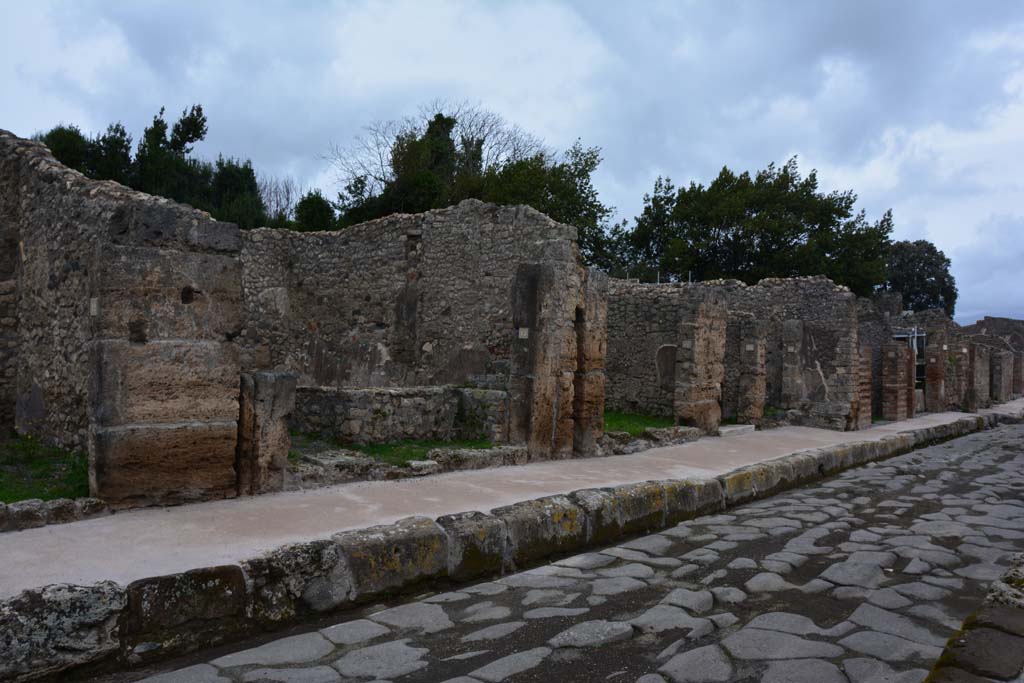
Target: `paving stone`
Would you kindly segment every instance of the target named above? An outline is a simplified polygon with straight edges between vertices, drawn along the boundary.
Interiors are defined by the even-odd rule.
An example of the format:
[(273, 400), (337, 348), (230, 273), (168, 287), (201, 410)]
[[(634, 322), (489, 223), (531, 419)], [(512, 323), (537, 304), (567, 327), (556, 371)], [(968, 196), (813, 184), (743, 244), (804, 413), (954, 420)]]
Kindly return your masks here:
[(928, 679), (928, 683), (992, 683), (992, 679), (980, 677), (955, 667), (942, 667), (930, 675)]
[(608, 565), (615, 561), (614, 557), (606, 554), (598, 553), (585, 553), (583, 554), (558, 560), (555, 564), (561, 566), (588, 570), (600, 568)]
[(616, 595), (630, 591), (647, 588), (647, 584), (637, 579), (629, 577), (620, 577), (616, 578), (595, 579), (591, 584), (592, 592), (595, 595)]
[(802, 593), (813, 594), (823, 592), (832, 588), (835, 585), (821, 579), (813, 579), (798, 588)]
[(621, 548), (637, 550), (655, 555), (662, 555), (673, 545), (673, 540), (661, 534), (652, 534), (631, 541), (627, 543), (619, 544)]
[(418, 602), (400, 606), (369, 615), (368, 619), (400, 629), (418, 630), (424, 633), (435, 633), (450, 628), (454, 625), (440, 605)]
[(507, 636), (525, 626), (527, 622), (521, 621), (516, 621), (490, 626), (479, 630), (462, 637), (461, 642), (474, 642), (499, 639)]
[(945, 645), (946, 638), (936, 635), (926, 628), (919, 625), (909, 618), (872, 605), (861, 605), (848, 618), (851, 622), (873, 630), (898, 636), (902, 638), (926, 645), (932, 645), (940, 648)]
[(679, 559), (671, 557), (654, 557), (643, 552), (626, 548), (616, 547), (601, 550), (600, 553), (624, 560), (646, 564), (656, 567), (670, 569), (677, 568), (683, 564)]
[(553, 651), (545, 646), (507, 656), (469, 673), (470, 677), (490, 683), (500, 683), (513, 676), (536, 667)]
[(953, 570), (955, 574), (971, 579), (979, 581), (992, 581), (999, 578), (1005, 570), (1001, 567), (982, 563), (978, 563)]
[(609, 578), (625, 577), (636, 578), (649, 578), (654, 576), (654, 570), (648, 565), (637, 563), (631, 563), (616, 567), (606, 568), (598, 570), (599, 575)]
[(761, 560), (761, 567), (768, 572), (779, 574), (789, 574), (793, 569), (793, 567), (787, 563), (781, 561), (765, 560)]
[(739, 622), (739, 618), (731, 613), (710, 614), (709, 618), (719, 630), (727, 628)]
[(807, 562), (808, 557), (792, 552), (782, 551), (769, 554), (764, 558), (767, 560), (784, 562), (794, 568), (798, 568)]
[(744, 585), (748, 592), (757, 593), (776, 592), (794, 589), (794, 585), (788, 582), (776, 573), (764, 572), (756, 575), (747, 581)]
[(503, 584), (511, 588), (535, 588), (539, 589), (562, 588), (566, 588), (574, 586), (580, 583), (578, 579), (557, 576), (532, 572), (511, 575), (499, 579), (499, 583)]
[(693, 617), (681, 608), (669, 605), (656, 605), (629, 621), (632, 625), (645, 632), (656, 633), (676, 629), (687, 629), (705, 631), (709, 627), (713, 628), (713, 624), (708, 619)]
[(444, 658), (442, 661), (463, 661), (481, 656), (489, 653), (492, 650), (478, 650), (459, 654)]
[(830, 628), (821, 628), (809, 618), (803, 615), (781, 612), (774, 612), (760, 615), (748, 622), (747, 627), (757, 629), (778, 631), (795, 635), (816, 635), (830, 637), (839, 637), (854, 629), (854, 625), (848, 622), (842, 622)]
[(667, 675), (673, 683), (725, 682), (732, 680), (733, 668), (728, 658), (718, 645), (709, 645), (684, 652), (675, 656), (657, 670)]
[(899, 609), (913, 604), (912, 601), (893, 590), (888, 588), (870, 591), (867, 596), (867, 600), (872, 604), (889, 609)]
[(712, 608), (713, 604), (713, 596), (711, 591), (706, 590), (694, 591), (683, 588), (679, 588), (670, 592), (666, 597), (662, 599), (662, 603), (673, 605), (684, 608), (691, 613), (701, 613), (706, 612)]
[(215, 666), (221, 668), (228, 668), (247, 665), (259, 665), (270, 666), (286, 664), (298, 664), (316, 661), (332, 652), (335, 646), (319, 633), (308, 633), (272, 641), (258, 647), (226, 655), (210, 662)]
[(487, 621), (496, 621), (508, 618), (512, 613), (511, 609), (505, 606), (496, 605), (492, 602), (489, 601), (468, 607), (463, 611), (463, 615), (458, 621), (469, 623), (477, 623)]
[(699, 570), (701, 567), (696, 564), (686, 564), (674, 570), (670, 575), (673, 578), (683, 578)]
[(786, 633), (752, 628), (748, 626), (723, 640), (722, 644), (736, 659), (757, 660), (763, 659), (778, 660), (802, 658), (833, 658), (843, 655), (843, 649), (833, 644), (808, 640)]
[(879, 565), (875, 564), (847, 561), (842, 561), (834, 564), (825, 569), (819, 576), (835, 584), (868, 588), (878, 588), (886, 579), (886, 575)]
[(959, 630), (962, 622), (962, 619), (950, 615), (940, 608), (931, 604), (925, 604), (911, 607), (906, 610), (908, 614), (940, 624), (951, 630)]
[(494, 582), (486, 582), (461, 589), (465, 592), (478, 595), (495, 595), (503, 593), (509, 590), (510, 586)]
[(719, 553), (705, 548), (700, 548), (689, 552), (681, 556), (681, 559), (687, 561), (705, 565), (712, 564), (720, 559)]
[(899, 673), (887, 664), (878, 660), (869, 658), (849, 658), (842, 661), (842, 665), (851, 683), (921, 683), (928, 674), (926, 669), (913, 669)]
[(942, 652), (941, 648), (922, 644), (907, 640), (890, 634), (871, 631), (863, 631), (850, 635), (839, 641), (839, 645), (857, 652), (893, 662), (904, 662), (912, 660), (930, 663), (936, 659)]
[(457, 602), (469, 599), (472, 596), (468, 593), (457, 591), (452, 591), (428, 597), (423, 600), (424, 602), (431, 603), (444, 604)]
[(352, 645), (364, 642), (391, 632), (388, 628), (382, 625), (366, 619), (361, 619), (336, 625), (320, 630), (320, 633), (333, 643), (337, 645)]
[(996, 605), (988, 605), (977, 612), (972, 618), (972, 627), (983, 627), (994, 628), (1018, 636), (1024, 636), (1024, 610), (1012, 607)]
[(662, 676), (655, 674), (647, 674), (637, 679), (636, 683), (666, 683), (666, 680)]
[(633, 628), (629, 623), (600, 620), (579, 623), (559, 633), (548, 641), (548, 645), (553, 648), (573, 647), (577, 648), (596, 647), (610, 643), (627, 640), (633, 636)]
[(216, 668), (208, 664), (199, 664), (182, 669), (145, 678), (138, 683), (231, 683), (231, 679), (220, 675)]
[(279, 669), (261, 668), (246, 672), (242, 677), (242, 683), (337, 683), (341, 681), (341, 677), (338, 672), (328, 666), (318, 666), (309, 668), (293, 669)]
[(737, 604), (742, 602), (747, 599), (747, 594), (737, 588), (725, 586), (712, 588), (711, 591), (716, 601), (723, 604)]
[(847, 683), (847, 679), (836, 665), (820, 659), (798, 659), (796, 660), (770, 662), (767, 670), (760, 680), (763, 683)]
[(852, 563), (869, 564), (884, 568), (892, 567), (895, 564), (897, 557), (894, 553), (889, 552), (869, 551), (857, 551), (850, 554), (846, 561)]
[(931, 565), (919, 558), (914, 558), (903, 568), (902, 572), (906, 574), (925, 574), (931, 571)]
[(950, 595), (949, 591), (938, 587), (919, 582), (890, 586), (892, 589), (906, 596), (923, 600), (940, 600)]
[(736, 558), (726, 566), (730, 569), (754, 569), (758, 567), (757, 562), (749, 558)]
[(589, 608), (544, 607), (527, 611), (522, 616), (527, 619), (537, 619), (580, 616), (589, 612)]
[(738, 545), (736, 541), (719, 540), (705, 546), (705, 548), (711, 550), (719, 552), (724, 552), (735, 549)]
[(423, 668), (429, 664), (421, 659), (429, 650), (425, 648), (416, 648), (408, 646), (409, 638), (366, 647), (349, 652), (332, 664), (344, 676), (354, 678), (365, 677), (382, 679), (403, 676)]

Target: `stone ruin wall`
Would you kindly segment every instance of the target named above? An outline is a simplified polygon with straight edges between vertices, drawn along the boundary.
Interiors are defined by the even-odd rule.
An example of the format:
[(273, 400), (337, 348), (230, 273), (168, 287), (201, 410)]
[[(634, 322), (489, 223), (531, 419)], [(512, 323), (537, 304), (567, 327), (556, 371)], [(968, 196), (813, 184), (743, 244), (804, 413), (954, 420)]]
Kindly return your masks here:
[[(727, 415), (758, 422), (766, 404), (782, 410), (797, 409), (807, 424), (838, 429), (856, 429), (860, 375), (855, 298), (849, 291), (822, 277), (767, 279), (751, 287), (737, 281), (650, 285), (612, 280), (609, 297), (607, 397), (610, 406), (618, 410), (665, 415), (679, 415), (673, 387), (672, 363), (682, 323), (698, 320), (695, 303), (711, 299), (725, 304), (724, 328), (717, 341), (722, 347), (721, 356), (711, 363), (722, 363), (720, 400)], [(714, 330), (717, 324), (704, 323)]]
[(242, 333), (243, 365), (297, 373), (301, 387), (375, 388), (456, 385), (508, 392), (508, 441), (529, 444), (536, 454), (568, 453), (585, 448), (599, 436), (603, 411), (604, 317), (607, 277), (583, 266), (576, 246), (576, 228), (560, 224), (527, 207), (500, 207), (469, 199), (455, 207), (412, 215), (395, 215), (336, 232), (304, 233), (265, 229), (243, 233), (243, 286), (246, 323)]
[(44, 146), (0, 131), (0, 225), (9, 265), (14, 244), (18, 347), (14, 413), (17, 429), (59, 446), (89, 451), (92, 491), (116, 505), (234, 495), (240, 368), (234, 339), (241, 327), (239, 243), (237, 228), (214, 221), (203, 212), (133, 191), (115, 183), (92, 181), (58, 163)]
[(307, 384), (372, 387), (463, 385), (457, 405), (471, 407), (498, 438), (528, 444), (535, 453), (567, 455), (596, 442), (602, 428), (607, 277), (581, 267), (574, 230), (525, 207), (501, 208), (474, 202), (417, 216), (398, 216), (333, 234), (257, 230), (248, 234), (192, 208), (108, 182), (92, 181), (58, 163), (43, 145), (0, 131), (0, 413), (21, 431), (55, 445), (89, 452), (92, 492), (116, 506), (174, 502), (271, 490), (280, 474), (294, 385), (288, 375), (265, 370), (295, 371)]

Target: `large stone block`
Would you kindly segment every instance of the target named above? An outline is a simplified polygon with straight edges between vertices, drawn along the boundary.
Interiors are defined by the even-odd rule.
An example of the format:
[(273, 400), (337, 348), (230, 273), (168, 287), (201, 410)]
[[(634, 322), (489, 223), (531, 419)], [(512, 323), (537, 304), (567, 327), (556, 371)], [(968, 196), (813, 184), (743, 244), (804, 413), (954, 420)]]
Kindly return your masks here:
[(119, 339), (200, 339), (221, 341), (237, 335), (242, 330), (243, 320), (240, 261), (235, 256), (115, 246), (103, 252), (100, 260), (92, 313), (96, 321), (96, 333), (100, 338)]
[(505, 523), (510, 543), (510, 556), (516, 567), (521, 568), (537, 560), (575, 551), (585, 546), (587, 542), (586, 512), (565, 496), (552, 496), (494, 509), (490, 513)]
[(437, 524), (447, 533), (449, 550), (448, 577), (454, 580), (467, 580), (500, 572), (503, 568), (506, 555), (507, 535), (504, 523), (499, 519), (480, 512), (468, 512), (459, 514), (443, 516), (437, 519)]
[(586, 512), (588, 543), (593, 544), (607, 544), (623, 536), (634, 535), (661, 528), (665, 526), (666, 494), (664, 487), (659, 482), (645, 482), (611, 488), (576, 491), (571, 496), (572, 500)]
[(666, 527), (703, 515), (722, 511), (725, 507), (726, 500), (722, 486), (718, 479), (709, 479), (705, 480), (670, 480), (661, 482), (666, 494)]
[(276, 549), (260, 557), (242, 562), (241, 567), (252, 586), (253, 596), (253, 615), (259, 622), (269, 625), (289, 622), (299, 615), (326, 612), (349, 605), (354, 597), (354, 580), (346, 557), (340, 546), (329, 540), (293, 544)]
[(99, 342), (96, 347), (96, 372), (93, 382), (94, 421), (101, 427), (143, 423), (169, 423), (222, 421), (237, 420), (239, 413), (238, 379), (239, 375), (238, 353), (234, 345), (216, 342), (170, 341), (142, 343), (109, 340)]
[(288, 422), (295, 404), (296, 376), (286, 373), (255, 373), (241, 377), (240, 414), (238, 428), (237, 461), (237, 485), (240, 496), (282, 490), (291, 442), (288, 426)]
[(125, 590), (112, 582), (103, 582), (91, 586), (55, 585), (28, 591), (0, 603), (0, 679), (9, 681), (52, 676), (71, 668), (115, 656), (119, 648), (118, 620), (126, 603)]
[(246, 615), (248, 604), (245, 578), (239, 566), (230, 565), (193, 570), (183, 573), (139, 580), (129, 585), (127, 591), (127, 606), (121, 628), (122, 648), (129, 661), (142, 662), (219, 643), (247, 629)]
[(236, 491), (235, 456), (237, 437), (237, 421), (164, 425), (139, 425), (96, 429), (92, 435), (90, 449), (90, 472), (92, 493), (112, 505), (120, 506), (158, 502), (167, 503), (233, 496)]
[(410, 517), (392, 524), (336, 534), (333, 539), (343, 551), (348, 562), (353, 577), (353, 597), (358, 600), (364, 600), (389, 592), (404, 589), (418, 582), (447, 577), (449, 560), (448, 537), (443, 529), (431, 519), (422, 517)]
[(242, 249), (239, 229), (233, 224), (216, 221), (207, 214), (185, 205), (164, 199), (151, 199), (147, 201), (126, 201), (117, 206), (109, 220), (108, 236), (113, 244), (215, 253), (236, 254)]

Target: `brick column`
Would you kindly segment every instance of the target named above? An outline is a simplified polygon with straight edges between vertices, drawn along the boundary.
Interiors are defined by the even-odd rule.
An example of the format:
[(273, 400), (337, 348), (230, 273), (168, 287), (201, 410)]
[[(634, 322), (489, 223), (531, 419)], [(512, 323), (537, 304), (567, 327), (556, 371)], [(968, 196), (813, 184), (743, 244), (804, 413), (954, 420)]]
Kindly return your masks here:
[(926, 348), (925, 408), (926, 412), (944, 412), (947, 406), (946, 391), (946, 356), (949, 351), (938, 345), (931, 345)]

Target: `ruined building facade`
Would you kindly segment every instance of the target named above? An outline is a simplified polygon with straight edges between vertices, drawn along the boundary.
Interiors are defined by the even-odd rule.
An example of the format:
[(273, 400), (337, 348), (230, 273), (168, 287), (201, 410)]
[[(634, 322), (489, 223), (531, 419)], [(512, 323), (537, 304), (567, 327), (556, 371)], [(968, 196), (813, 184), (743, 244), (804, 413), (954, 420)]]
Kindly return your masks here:
[[(533, 457), (566, 457), (595, 445), (603, 424), (606, 276), (582, 267), (574, 230), (526, 207), (497, 207), (474, 201), (420, 215), (397, 215), (337, 233), (244, 232), (205, 213), (108, 182), (92, 181), (58, 163), (44, 146), (0, 131), (0, 305), (4, 306), (0, 413), (19, 431), (60, 446), (89, 452), (92, 493), (115, 505), (174, 502), (274, 489), (287, 449), (287, 419), (297, 392), (299, 409), (314, 411), (326, 430), (373, 431), (376, 416), (437, 411), (444, 438), (468, 432), (526, 446)], [(417, 423), (408, 436), (424, 439)]]

